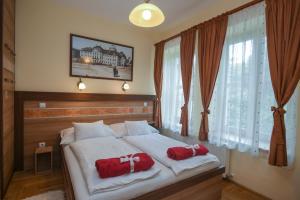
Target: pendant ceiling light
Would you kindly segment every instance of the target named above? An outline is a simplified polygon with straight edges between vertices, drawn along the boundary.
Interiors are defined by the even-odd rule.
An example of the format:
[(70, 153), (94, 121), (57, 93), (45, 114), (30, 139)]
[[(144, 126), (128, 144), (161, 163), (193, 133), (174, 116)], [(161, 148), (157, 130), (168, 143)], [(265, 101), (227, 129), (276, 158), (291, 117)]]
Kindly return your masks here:
[(137, 26), (144, 27), (154, 27), (159, 25), (163, 23), (165, 19), (165, 17), (162, 11), (155, 5), (148, 2), (151, 0), (146, 0), (145, 2), (135, 7), (131, 12), (129, 16), (129, 19), (131, 23)]

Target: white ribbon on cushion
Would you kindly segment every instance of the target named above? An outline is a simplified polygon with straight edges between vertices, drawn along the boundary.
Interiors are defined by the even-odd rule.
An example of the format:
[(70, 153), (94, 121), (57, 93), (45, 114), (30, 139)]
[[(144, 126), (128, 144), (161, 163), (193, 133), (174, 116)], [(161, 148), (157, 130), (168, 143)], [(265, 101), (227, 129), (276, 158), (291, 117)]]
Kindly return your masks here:
[(133, 173), (134, 171), (134, 161), (139, 162), (140, 160), (140, 158), (138, 156), (134, 157), (134, 154), (131, 154), (131, 156), (120, 157), (120, 163), (130, 162), (130, 173)]
[(193, 144), (195, 145), (189, 145), (184, 147), (187, 149), (192, 149), (193, 153), (193, 156), (197, 155), (196, 154), (196, 149), (199, 149), (200, 148), (199, 144)]

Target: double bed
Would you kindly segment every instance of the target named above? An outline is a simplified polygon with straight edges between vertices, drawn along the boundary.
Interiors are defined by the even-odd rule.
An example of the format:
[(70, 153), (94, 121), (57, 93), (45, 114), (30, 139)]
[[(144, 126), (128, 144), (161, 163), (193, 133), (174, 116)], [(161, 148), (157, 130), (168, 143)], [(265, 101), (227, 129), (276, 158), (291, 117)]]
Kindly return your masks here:
[[(221, 194), (221, 190), (219, 182), (221, 181), (221, 174), (225, 171), (216, 157), (210, 154), (201, 158), (194, 157), (194, 163), (192, 158), (184, 161), (173, 161), (164, 155), (168, 147), (175, 146), (184, 145), (183, 143), (167, 137), (163, 136), (158, 133), (145, 135), (130, 136), (119, 138), (104, 138), (88, 139), (80, 143), (84, 144), (81, 148), (83, 154), (80, 159), (79, 152), (75, 150), (75, 146), (80, 146), (72, 144), (62, 146), (62, 150), (63, 166), (65, 178), (67, 199), (86, 200), (104, 200), (137, 199), (178, 199), (189, 198), (191, 195), (197, 197), (194, 199), (220, 199)], [(107, 157), (119, 156), (118, 150), (124, 154), (139, 152), (145, 152), (152, 156), (155, 162), (153, 169), (157, 171), (147, 178), (131, 182), (127, 182), (121, 186), (118, 186), (107, 189), (93, 190), (89, 182), (87, 177), (89, 173), (84, 170), (88, 165), (83, 167), (79, 160), (85, 160), (94, 159), (91, 152), (94, 148), (98, 148), (100, 158), (102, 152), (102, 156)], [(104, 185), (107, 180), (100, 180), (95, 171), (90, 173), (92, 181), (97, 182), (98, 186)], [(110, 155), (107, 155), (103, 152), (106, 152)], [(115, 178), (107, 178), (115, 180)], [(92, 168), (95, 166), (89, 166)], [(128, 176), (132, 176), (130, 173)]]
[[(155, 120), (155, 108), (156, 96), (152, 95), (106, 94), (84, 93), (63, 93), (41, 92), (16, 92), (16, 121), (16, 135), (15, 164), (17, 170), (30, 170), (34, 168), (33, 163), (33, 155), (37, 142), (44, 141), (49, 145), (53, 146), (53, 163), (54, 167), (58, 167), (62, 166), (64, 174), (66, 198), (69, 200), (80, 200), (97, 199), (101, 200), (120, 199), (141, 199), (145, 200), (162, 199), (168, 200), (187, 199), (220, 199), (221, 194), (222, 176), (224, 172), (224, 167), (216, 163), (187, 170), (177, 175), (170, 168), (166, 166), (153, 155), (151, 155), (160, 171), (157, 175), (149, 179), (126, 185), (126, 187), (94, 194), (90, 194), (80, 165), (76, 156), (68, 144), (59, 145), (58, 136), (58, 132), (71, 126), (74, 122), (94, 122), (98, 120), (104, 120), (104, 124), (111, 124), (123, 122), (127, 120), (145, 120), (152, 124)], [(145, 151), (138, 147), (138, 145), (130, 144), (130, 139), (124, 138), (118, 138), (128, 145), (140, 151)], [(48, 106), (45, 108), (39, 107), (39, 102), (43, 102)], [(154, 145), (147, 141), (147, 145)]]

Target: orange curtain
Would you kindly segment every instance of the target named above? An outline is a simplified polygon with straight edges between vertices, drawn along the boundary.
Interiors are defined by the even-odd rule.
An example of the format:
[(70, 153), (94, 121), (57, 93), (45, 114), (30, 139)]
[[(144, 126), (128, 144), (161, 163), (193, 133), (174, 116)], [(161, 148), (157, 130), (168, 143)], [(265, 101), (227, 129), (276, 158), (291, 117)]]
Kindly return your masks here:
[(156, 44), (155, 49), (154, 71), (154, 81), (156, 93), (155, 110), (155, 115), (154, 113), (155, 119), (155, 125), (157, 128), (161, 128), (162, 126), (161, 107), (161, 103), (162, 87), (163, 72), (162, 74), (163, 67), (163, 63), (164, 47), (165, 42), (163, 41), (161, 42)]
[(202, 101), (203, 106), (204, 110), (201, 114), (202, 116), (200, 129), (199, 134), (199, 139), (203, 141), (208, 140), (208, 130), (209, 132), (208, 123), (209, 105), (211, 100), (217, 76), (219, 69), (222, 52), (223, 47), (227, 28), (228, 16), (220, 16), (199, 25), (198, 42), (198, 51), (199, 67), (200, 85)]
[(181, 135), (183, 136), (187, 136), (188, 134), (188, 107), (190, 92), (191, 79), (192, 75), (192, 71), (194, 52), (195, 47), (196, 29), (192, 28), (188, 30), (181, 33), (180, 55), (181, 61), (181, 68), (182, 82), (184, 98), (184, 104), (181, 109), (181, 114), (180, 123), (182, 124)]
[(274, 122), (271, 139), (270, 147), (269, 164), (276, 166), (287, 166), (286, 134), (284, 118), (284, 114), (285, 112), (284, 107), (294, 92), (300, 78), (300, 0), (266, 0), (266, 17), (267, 39), (268, 52), (271, 78), (274, 92), (277, 103), (277, 107), (272, 107)]

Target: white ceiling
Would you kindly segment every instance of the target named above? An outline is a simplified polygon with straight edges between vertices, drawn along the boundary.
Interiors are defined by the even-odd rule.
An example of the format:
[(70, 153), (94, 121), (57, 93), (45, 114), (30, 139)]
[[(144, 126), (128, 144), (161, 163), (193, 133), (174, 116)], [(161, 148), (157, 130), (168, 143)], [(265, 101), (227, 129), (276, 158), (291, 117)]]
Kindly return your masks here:
[[(137, 5), (143, 2), (143, 0), (53, 0), (58, 3), (78, 9), (98, 16), (104, 19), (124, 24), (130, 24), (128, 17), (131, 10)], [(166, 18), (165, 22), (153, 30), (165, 30), (180, 21), (184, 20), (184, 19), (193, 15), (211, 5), (218, 0), (151, 0), (151, 2), (161, 8), (164, 13)]]

